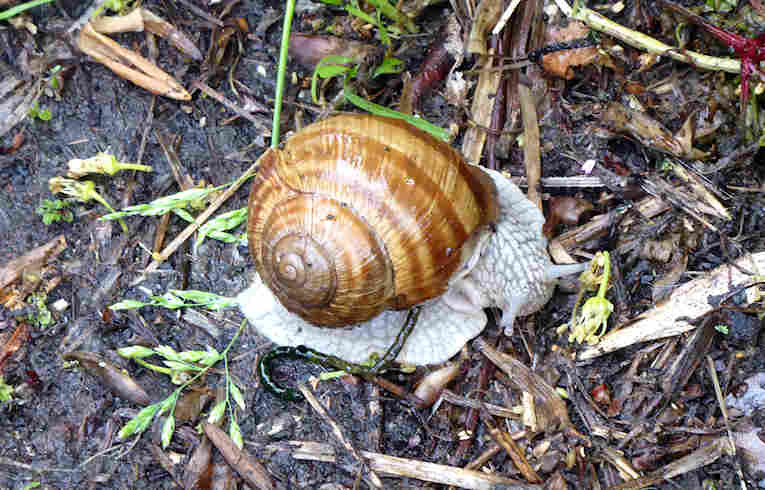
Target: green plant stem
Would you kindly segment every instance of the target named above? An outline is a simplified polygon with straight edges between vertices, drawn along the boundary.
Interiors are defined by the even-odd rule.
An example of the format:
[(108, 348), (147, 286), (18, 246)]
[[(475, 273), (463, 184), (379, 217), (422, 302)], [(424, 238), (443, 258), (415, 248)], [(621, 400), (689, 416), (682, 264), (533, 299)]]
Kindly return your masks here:
[[(100, 194), (94, 193), (93, 198), (100, 203), (110, 211), (111, 214), (116, 212), (112, 207)], [(118, 221), (124, 233), (128, 234), (128, 228), (126, 224), (122, 218), (119, 218)]]
[(27, 10), (46, 3), (50, 3), (54, 0), (35, 0), (11, 8), (4, 11), (0, 12), (0, 20), (4, 20), (15, 16)]
[(164, 367), (149, 363), (139, 358), (135, 358), (134, 361), (140, 365), (150, 370), (170, 376), (173, 374), (173, 370), (169, 368)]
[(714, 57), (688, 50), (670, 46), (640, 32), (625, 27), (609, 19), (598, 13), (583, 6), (581, 0), (575, 0), (573, 8), (564, 0), (554, 0), (564, 14), (584, 23), (594, 30), (602, 32), (638, 49), (651, 53), (670, 57), (674, 60), (691, 64), (696, 67), (714, 71), (723, 71), (731, 73), (741, 73), (741, 64), (739, 59)]
[(287, 0), (287, 4), (285, 12), (280, 50), (279, 63), (277, 73), (277, 81), (275, 98), (274, 103), (274, 112), (271, 148), (278, 148), (280, 137), (280, 124), (282, 101), (285, 89), (286, 77), (286, 68), (288, 56), (291, 25), (295, 7), (295, 0)]
[(229, 412), (229, 416), (230, 420), (236, 423), (235, 412), (231, 403), (230, 397), (231, 389), (231, 382), (228, 363), (228, 359), (225, 355), (223, 356), (224, 362), (224, 368), (226, 384), (226, 390), (225, 401)]
[(411, 19), (400, 11), (393, 5), (386, 0), (369, 0), (369, 3), (378, 9), (386, 16), (398, 24), (404, 26), (409, 33), (417, 33), (417, 27)]
[(605, 298), (609, 283), (610, 279), (610, 254), (606, 251), (604, 251), (602, 256), (603, 260), (603, 270), (602, 277), (597, 295), (597, 296), (601, 298)]
[(151, 166), (139, 164), (131, 163), (119, 163), (119, 170), (133, 170), (146, 172), (150, 172), (153, 170)]
[(243, 320), (240, 325), (240, 326), (235, 335), (227, 346), (221, 354), (222, 356), (226, 356), (231, 347), (232, 347), (242, 332), (246, 324), (246, 320)]
[[(179, 395), (182, 390), (198, 379), (212, 368), (214, 364), (210, 365), (198, 370), (195, 375), (176, 389), (174, 393)], [(154, 365), (147, 362), (139, 358), (132, 359), (139, 364), (147, 368), (167, 375), (172, 377), (172, 369)], [(229, 350), (233, 346), (243, 330), (247, 322), (243, 320), (235, 335), (218, 358), (226, 359), (226, 371), (227, 369), (227, 361), (226, 357)], [(171, 415), (174, 412), (170, 412)]]

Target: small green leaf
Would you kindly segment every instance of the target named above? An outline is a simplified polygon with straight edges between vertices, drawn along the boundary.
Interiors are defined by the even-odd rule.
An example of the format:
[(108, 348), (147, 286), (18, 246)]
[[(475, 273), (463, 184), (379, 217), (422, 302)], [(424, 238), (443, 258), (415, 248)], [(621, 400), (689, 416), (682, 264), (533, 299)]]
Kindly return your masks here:
[(208, 354), (204, 351), (199, 351), (193, 350), (195, 351), (183, 351), (179, 353), (180, 359), (186, 362), (193, 363), (199, 362), (203, 358)]
[(51, 200), (45, 199), (36, 210), (37, 214), (42, 216), (43, 223), (47, 225), (60, 221), (71, 222), (73, 221), (73, 213), (65, 208), (69, 205), (69, 201), (55, 200)]
[(347, 75), (352, 71), (347, 65), (348, 65), (354, 62), (353, 58), (340, 56), (327, 56), (319, 62), (312, 76), (311, 92), (314, 103), (319, 104), (318, 89), (318, 78), (329, 78), (334, 76)]
[(241, 392), (237, 385), (231, 381), (230, 388), (231, 396), (242, 411), (246, 409), (245, 401)]
[(208, 309), (214, 311), (219, 311), (223, 309), (236, 306), (236, 302), (234, 298), (225, 297), (210, 292), (195, 290), (170, 290), (169, 294), (187, 301), (195, 303), (193, 306), (203, 306)]
[(229, 431), (229, 435), (232, 440), (237, 446), (239, 449), (243, 449), (243, 439), (239, 425), (237, 424), (235, 420), (232, 420), (230, 424)]
[(163, 449), (167, 448), (172, 438), (174, 432), (175, 426), (175, 419), (173, 415), (169, 415), (166, 419), (163, 425), (161, 433), (161, 443)]
[(118, 435), (119, 439), (124, 439), (133, 435), (142, 433), (151, 423), (153, 418), (161, 406), (161, 403), (155, 403), (144, 408), (119, 431)]
[(404, 64), (402, 60), (392, 57), (386, 57), (383, 61), (383, 63), (376, 68), (373, 74), (373, 78), (386, 74), (397, 74), (402, 72), (404, 68)]
[(169, 411), (173, 410), (176, 403), (180, 394), (180, 391), (175, 391), (163, 401), (159, 403), (160, 405), (160, 409), (158, 415), (166, 414)]
[(218, 403), (213, 409), (208, 416), (208, 423), (215, 424), (219, 423), (222, 419), (225, 413), (226, 404), (225, 400)]
[[(194, 245), (195, 252), (204, 239), (208, 236), (231, 243), (238, 240), (234, 236), (223, 232), (237, 227), (247, 219), (247, 208), (241, 208), (236, 210), (221, 214), (212, 220), (200, 227), (198, 234), (198, 238)], [(222, 238), (215, 238), (217, 236)]]
[(109, 309), (115, 311), (120, 310), (135, 309), (143, 307), (149, 304), (140, 301), (134, 300), (127, 300), (123, 300), (110, 306)]
[(198, 304), (210, 303), (219, 300), (221, 296), (206, 291), (194, 290), (180, 290), (172, 289), (168, 291), (174, 295), (185, 300), (191, 301)]
[(0, 376), (0, 402), (4, 402), (11, 401), (13, 398), (14, 387), (10, 385), (6, 384), (2, 376)]
[(382, 21), (382, 13), (379, 9), (377, 10), (376, 23), (380, 37), (381, 43), (386, 46), (391, 46), (392, 43), (386, 26)]
[(200, 370), (200, 369), (190, 364), (184, 362), (176, 361), (166, 360), (162, 362), (168, 367), (175, 371), (180, 372), (189, 372), (196, 371)]
[(187, 306), (182, 299), (170, 291), (160, 296), (156, 296), (152, 298), (158, 306), (162, 306), (171, 309), (178, 309)]
[(117, 353), (121, 356), (125, 358), (132, 359), (140, 359), (151, 356), (155, 354), (154, 350), (143, 346), (138, 346), (136, 345), (117, 349)]
[(349, 65), (353, 64), (355, 62), (354, 58), (343, 56), (327, 56), (320, 61), (316, 68), (316, 73), (322, 78), (331, 78), (337, 76), (344, 75), (348, 73), (350, 69)]
[(174, 209), (171, 211), (182, 219), (188, 222), (194, 222), (195, 220), (193, 216), (186, 210), (185, 209), (177, 208), (178, 209)]
[(15, 6), (4, 11), (0, 12), (0, 20), (4, 20), (15, 16), (19, 14), (24, 11), (43, 4), (52, 2), (54, 0), (34, 0), (32, 1), (26, 2)]
[(37, 115), (39, 119), (46, 122), (51, 120), (52, 118), (52, 114), (50, 110), (48, 109), (43, 109), (39, 111)]
[(136, 215), (149, 216), (161, 215), (171, 211), (180, 209), (195, 201), (199, 201), (205, 198), (212, 193), (219, 190), (224, 186), (219, 186), (212, 188), (196, 189), (191, 189), (157, 199), (147, 204), (141, 204), (128, 207), (119, 212), (113, 212), (103, 216), (98, 220), (109, 220), (116, 219), (120, 217)]
[(351, 14), (359, 18), (368, 23), (373, 25), (377, 25), (377, 20), (369, 14), (363, 11), (359, 6), (357, 2), (354, 2), (354, 4), (350, 4), (345, 7), (346, 11)]
[(373, 114), (388, 117), (404, 120), (416, 127), (431, 134), (433, 136), (447, 142), (449, 141), (449, 133), (445, 130), (423, 119), (408, 115), (371, 102), (355, 94), (352, 88), (346, 84), (344, 92), (345, 98), (358, 107)]
[(166, 359), (179, 361), (180, 357), (176, 350), (171, 347), (167, 345), (161, 345), (153, 349), (155, 352)]
[(198, 361), (202, 364), (206, 366), (211, 366), (220, 361), (222, 357), (220, 353), (219, 353), (212, 347), (208, 346), (205, 355)]

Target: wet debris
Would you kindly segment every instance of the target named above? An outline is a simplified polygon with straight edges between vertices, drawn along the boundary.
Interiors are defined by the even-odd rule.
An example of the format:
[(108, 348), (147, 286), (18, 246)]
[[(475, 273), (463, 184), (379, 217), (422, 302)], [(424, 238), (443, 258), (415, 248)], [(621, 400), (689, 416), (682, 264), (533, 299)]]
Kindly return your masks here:
[(12, 358), (25, 344), (29, 338), (29, 328), (27, 324), (23, 322), (17, 324), (13, 332), (0, 332), (0, 380), (2, 380), (3, 375), (3, 371), (8, 360)]
[(52, 261), (66, 248), (67, 244), (64, 236), (60, 235), (49, 242), (34, 249), (28, 252), (22, 256), (12, 260), (0, 267), (0, 290), (21, 279), (26, 271), (38, 270)]
[(321, 35), (310, 35), (298, 33), (292, 33), (290, 40), (290, 54), (299, 63), (310, 70), (314, 70), (321, 60), (329, 56), (334, 56), (347, 58), (358, 64), (368, 64), (383, 53), (378, 45), (365, 42), (349, 40), (333, 36)]
[(399, 111), (409, 114), (421, 113), (423, 98), (427, 97), (447, 76), (453, 69), (461, 63), (463, 58), (462, 29), (455, 15), (448, 19), (430, 46), (423, 62), (417, 73), (409, 79), (405, 79), (399, 103)]
[[(547, 73), (568, 80), (574, 79), (576, 67), (585, 66), (596, 62), (600, 56), (598, 48), (594, 46), (590, 46), (572, 49), (563, 49), (544, 55), (541, 60), (542, 66)], [(546, 44), (565, 43), (584, 38), (589, 34), (590, 30), (581, 22), (572, 21), (566, 27), (557, 27), (552, 24), (548, 25), (546, 33)]]
[(726, 401), (728, 408), (733, 409), (745, 416), (750, 416), (756, 411), (765, 408), (765, 372), (759, 372), (743, 381), (742, 385), (727, 396)]
[[(627, 326), (609, 333), (602, 337), (597, 345), (580, 351), (577, 355), (577, 360), (588, 360), (638, 343), (675, 336), (698, 328), (693, 319), (703, 317), (719, 305), (710, 304), (710, 298), (727, 298), (733, 292), (744, 290), (756, 295), (756, 281), (752, 276), (750, 271), (765, 269), (765, 251), (745, 256), (730, 264), (722, 265), (704, 276), (684, 284), (675, 289), (663, 303), (639, 316)], [(753, 296), (749, 301), (757, 301)]]
[(0, 305), (12, 310), (22, 308), (27, 297), (36, 291), (42, 284), (42, 289), (46, 295), (58, 286), (62, 278), (55, 271), (52, 264), (67, 247), (65, 236), (60, 235), (49, 242), (34, 249), (19, 257), (8, 262), (0, 267)]
[(151, 399), (145, 390), (129, 375), (121, 369), (97, 354), (88, 352), (76, 351), (64, 354), (62, 359), (78, 361), (80, 365), (85, 371), (94, 376), (106, 387), (119, 396), (139, 405), (145, 406), (151, 404)]
[(180, 83), (149, 60), (135, 52), (123, 47), (99, 31), (99, 27), (104, 27), (107, 33), (114, 32), (137, 31), (148, 30), (160, 36), (166, 36), (171, 39), (174, 45), (193, 58), (201, 59), (201, 54), (191, 41), (177, 29), (154, 14), (142, 8), (138, 8), (130, 14), (126, 16), (104, 18), (86, 23), (82, 28), (77, 39), (77, 47), (85, 53), (120, 76), (153, 93), (175, 99), (185, 101), (190, 100), (191, 96)]
[(423, 400), (423, 407), (430, 407), (441, 395), (446, 386), (450, 384), (460, 372), (462, 368), (463, 361), (462, 359), (458, 362), (450, 362), (422, 377), (418, 382), (414, 388), (413, 395), (419, 399)]
[(168, 40), (179, 51), (194, 60), (200, 61), (203, 57), (201, 52), (186, 34), (173, 25), (144, 7), (140, 7), (123, 16), (101, 16), (91, 19), (90, 23), (94, 30), (102, 34), (109, 34), (129, 32), (141, 32), (146, 31)]
[(571, 436), (581, 439), (586, 445), (590, 444), (588, 438), (577, 432), (570, 420), (566, 406), (560, 396), (550, 384), (518, 360), (489, 346), (481, 337), (473, 341), (473, 346), (486, 356), (501, 370), (507, 375), (506, 381), (515, 385), (521, 390), (529, 393), (535, 398), (537, 410), (543, 406), (550, 416), (549, 421), (551, 425), (548, 430), (554, 427), (560, 427)]
[(708, 158), (709, 154), (688, 145), (682, 135), (672, 134), (658, 121), (649, 115), (639, 103), (630, 107), (617, 102), (610, 102), (603, 114), (603, 123), (615, 131), (621, 133), (626, 133), (636, 138), (645, 146), (669, 153), (681, 158), (696, 159)]
[(254, 488), (265, 490), (272, 490), (276, 488), (273, 483), (271, 477), (263, 465), (246, 451), (236, 446), (235, 444), (224, 431), (214, 424), (204, 423), (202, 426), (205, 434), (216, 448), (220, 451), (223, 457), (230, 466), (250, 485)]

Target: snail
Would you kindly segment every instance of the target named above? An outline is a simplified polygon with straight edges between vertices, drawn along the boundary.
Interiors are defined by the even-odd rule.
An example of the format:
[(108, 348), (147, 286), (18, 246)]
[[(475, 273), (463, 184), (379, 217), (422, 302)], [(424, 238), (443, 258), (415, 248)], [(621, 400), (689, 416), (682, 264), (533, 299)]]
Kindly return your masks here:
[(342, 115), (309, 125), (292, 136), (281, 149), (270, 149), (263, 155), (249, 195), (248, 242), (257, 272), (250, 286), (237, 297), (241, 311), (264, 336), (281, 345), (304, 345), (351, 362), (362, 363), (374, 353), (382, 354), (394, 343), (411, 307), (419, 306), (418, 322), (398, 354), (397, 360), (418, 365), (442, 363), (483, 330), (488, 320), (483, 308), (500, 307), (505, 333), (511, 333), (515, 317), (535, 312), (550, 299), (558, 277), (584, 270), (584, 264), (552, 265), (542, 231), (544, 216), (516, 185), (497, 172), (466, 163), (454, 148), (401, 120), (369, 115)]

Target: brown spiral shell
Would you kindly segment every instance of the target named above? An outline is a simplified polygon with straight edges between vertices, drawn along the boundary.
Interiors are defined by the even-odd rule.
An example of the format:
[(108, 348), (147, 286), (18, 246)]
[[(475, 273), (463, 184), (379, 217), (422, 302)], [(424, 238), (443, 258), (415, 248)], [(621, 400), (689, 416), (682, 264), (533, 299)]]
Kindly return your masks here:
[(402, 121), (370, 115), (343, 115), (306, 126), (287, 141), (283, 150), (270, 149), (263, 155), (250, 193), (248, 227), (249, 246), (259, 275), (287, 309), (316, 325), (338, 327), (363, 322), (386, 309), (405, 309), (443, 293), (479, 236), (497, 219), (496, 191), (490, 177), (466, 163), (452, 147)]

